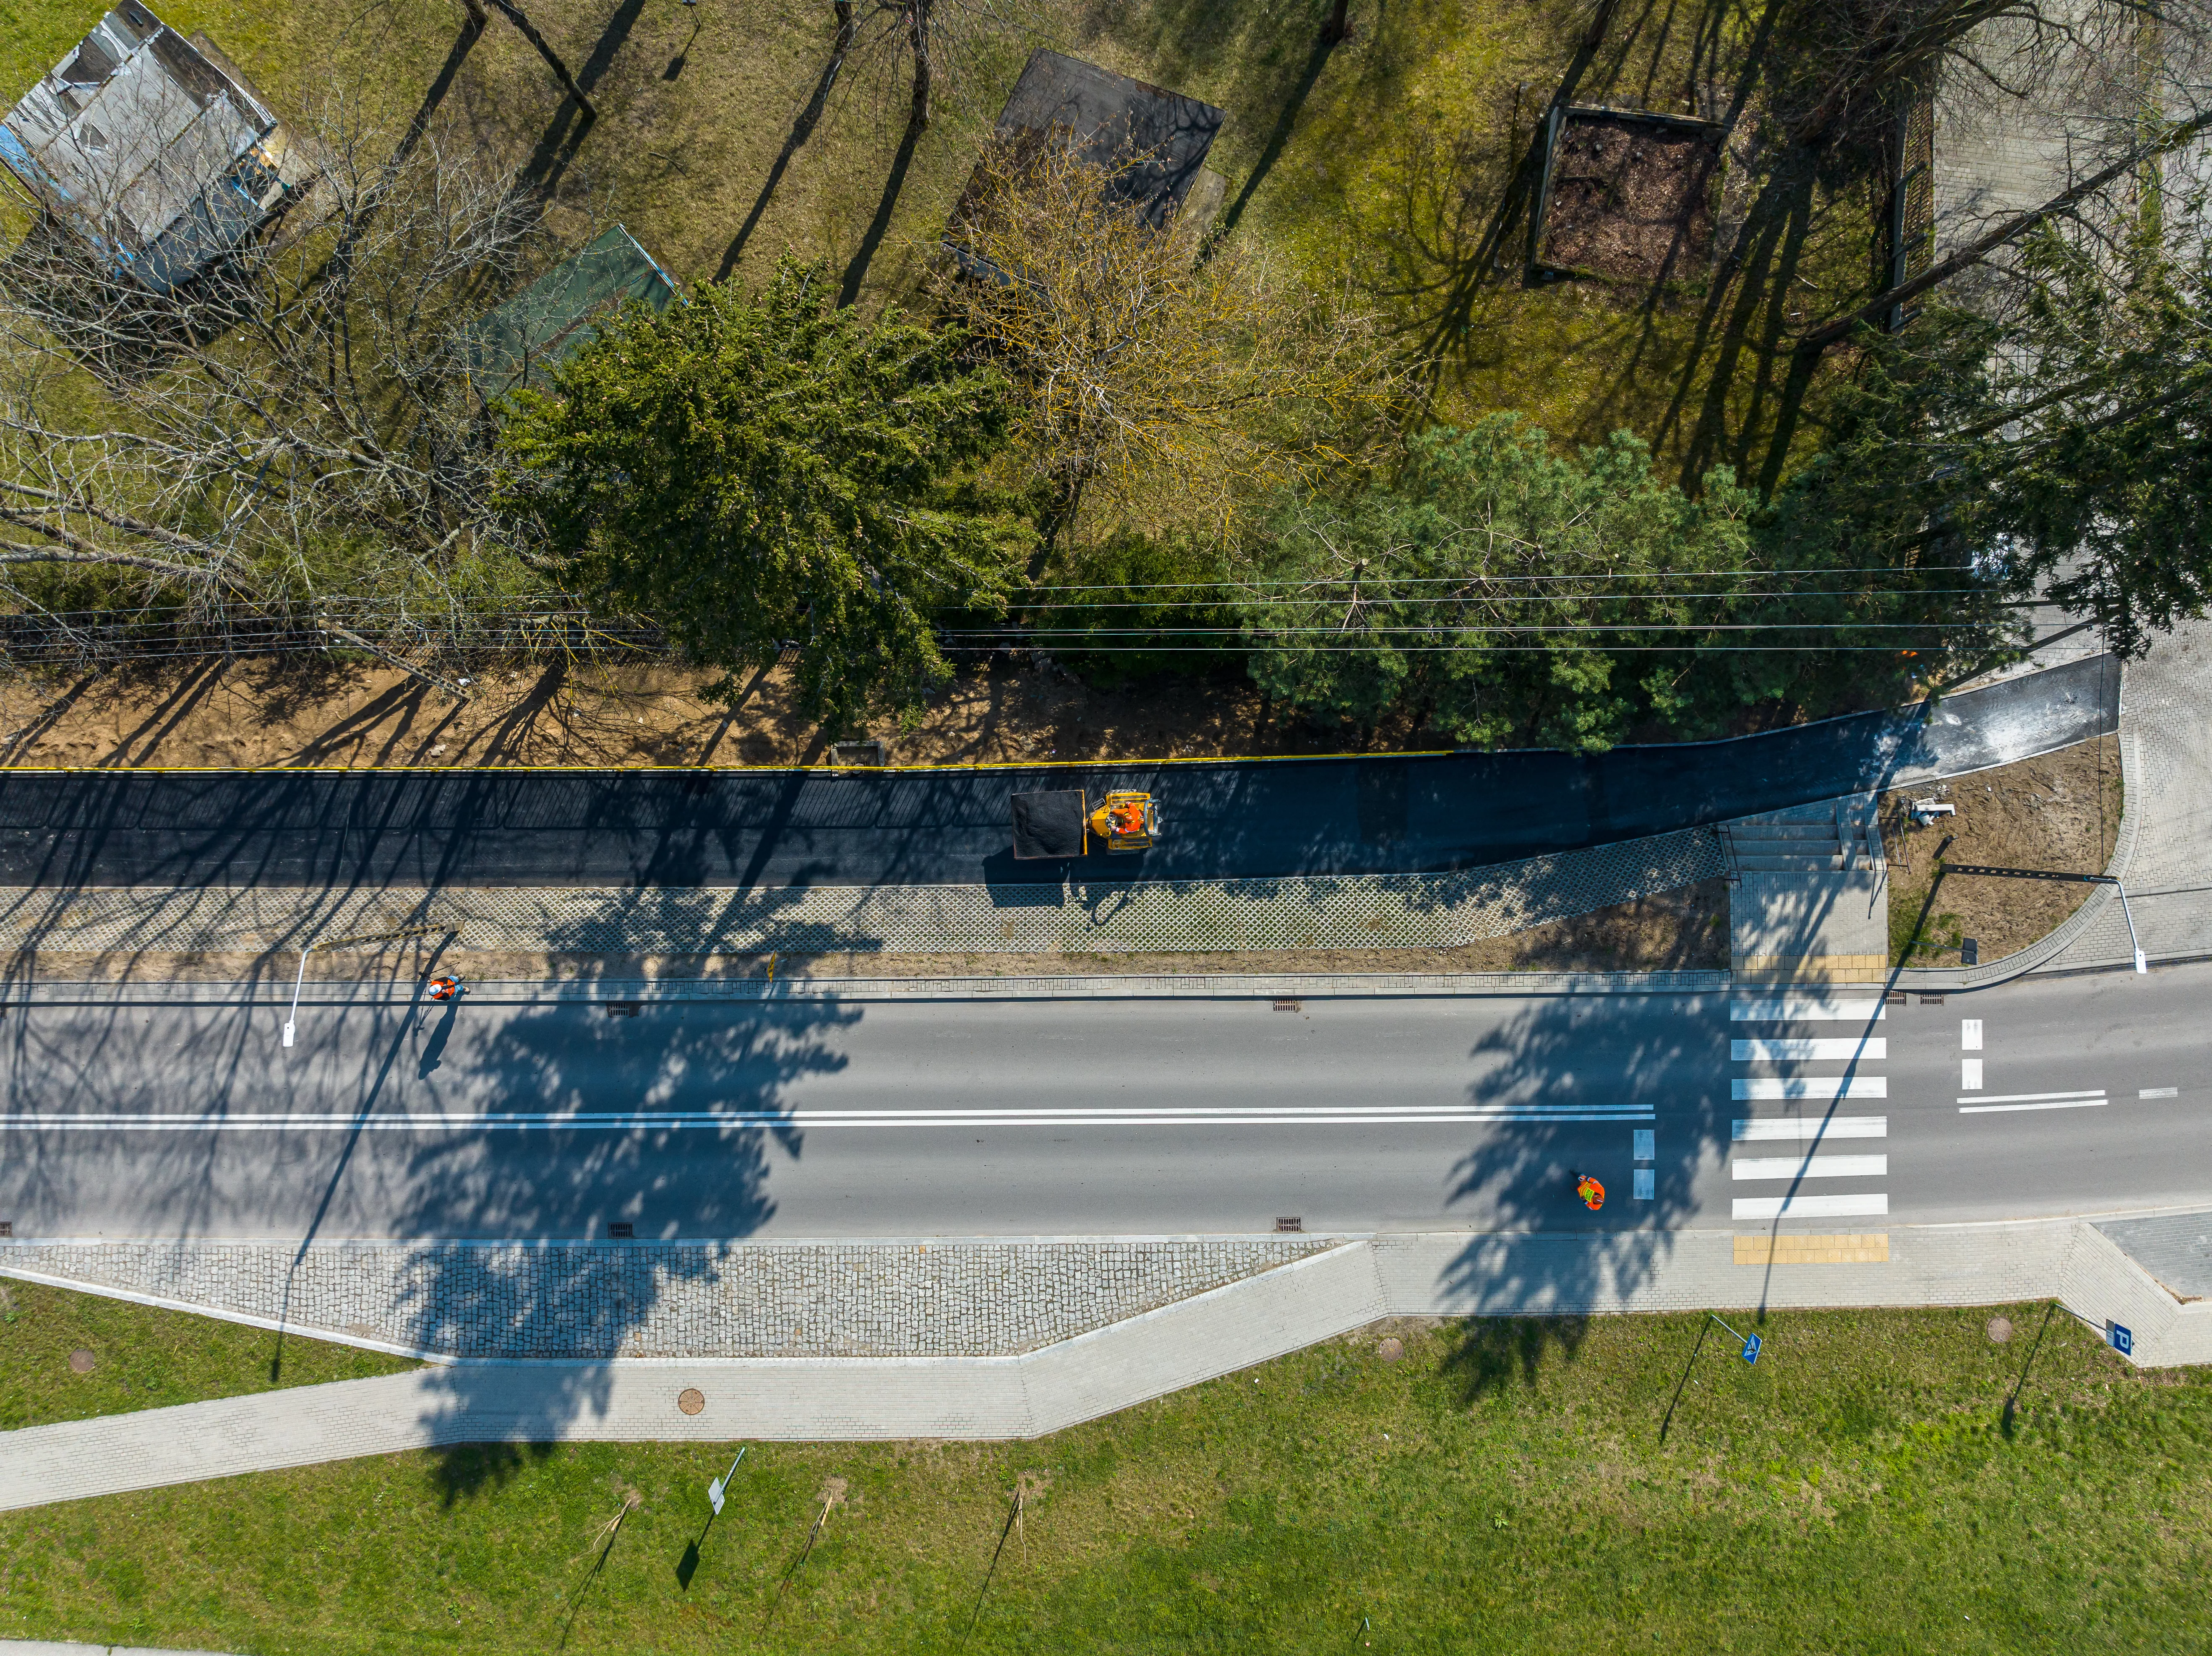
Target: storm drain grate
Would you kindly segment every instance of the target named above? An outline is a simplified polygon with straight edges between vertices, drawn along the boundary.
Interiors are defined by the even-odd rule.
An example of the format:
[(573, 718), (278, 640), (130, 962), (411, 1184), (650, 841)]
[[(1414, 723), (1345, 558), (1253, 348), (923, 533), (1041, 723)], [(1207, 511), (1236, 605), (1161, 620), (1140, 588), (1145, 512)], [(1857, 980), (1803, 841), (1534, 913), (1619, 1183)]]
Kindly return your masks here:
[(1274, 1222), (1274, 1230), (1279, 1234), (1303, 1233), (1303, 1217), (1294, 1216), (1277, 1216)]
[(639, 1016), (642, 1003), (632, 1001), (606, 1003), (607, 1016), (614, 1017), (634, 1017)]

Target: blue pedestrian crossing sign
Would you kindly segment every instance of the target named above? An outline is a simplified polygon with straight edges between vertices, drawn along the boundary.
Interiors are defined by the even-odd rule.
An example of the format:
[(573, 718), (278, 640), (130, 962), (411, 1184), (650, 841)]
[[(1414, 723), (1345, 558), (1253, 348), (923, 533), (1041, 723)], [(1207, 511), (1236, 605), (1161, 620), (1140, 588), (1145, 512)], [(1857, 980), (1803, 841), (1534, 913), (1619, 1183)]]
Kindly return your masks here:
[(1763, 1338), (1754, 1333), (1745, 1340), (1741, 1354), (1743, 1360), (1748, 1364), (1755, 1365), (1763, 1346)]
[(2132, 1351), (2132, 1332), (2130, 1329), (2116, 1322), (2108, 1322), (2108, 1338), (2112, 1346), (2123, 1356), (2130, 1356)]

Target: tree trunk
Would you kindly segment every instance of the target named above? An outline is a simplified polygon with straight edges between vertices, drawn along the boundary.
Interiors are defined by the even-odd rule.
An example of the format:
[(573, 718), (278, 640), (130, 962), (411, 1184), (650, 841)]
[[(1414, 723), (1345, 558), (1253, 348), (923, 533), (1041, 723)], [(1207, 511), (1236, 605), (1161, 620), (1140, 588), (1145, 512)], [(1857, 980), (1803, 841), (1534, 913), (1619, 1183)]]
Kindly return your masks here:
[(1348, 0), (1334, 0), (1331, 15), (1323, 30), (1323, 40), (1329, 45), (1340, 44), (1350, 37), (1351, 30), (1348, 17)]
[[(596, 121), (597, 109), (556, 52), (513, 0), (489, 0), (520, 31), (552, 70), (566, 92), (581, 108), (587, 122)], [(473, 12), (481, 9), (473, 0), (464, 0)]]
[(1854, 327), (1916, 297), (1972, 264), (2151, 158), (2180, 145), (2212, 125), (2212, 112), (2208, 112), (2172, 128), (2151, 143), (2133, 148), (2124, 156), (2036, 208), (2013, 217), (1911, 280), (1893, 286), (1851, 312), (1808, 331), (1800, 341), (1798, 349), (1814, 353), (1844, 337)]
[(834, 54), (836, 60), (841, 63), (853, 45), (857, 32), (854, 0), (834, 0), (833, 11), (836, 25), (836, 42)]
[(918, 134), (927, 127), (933, 70), (930, 37), (931, 13), (935, 0), (909, 0), (908, 16), (909, 44), (913, 58), (912, 94), (908, 132), (911, 135)]

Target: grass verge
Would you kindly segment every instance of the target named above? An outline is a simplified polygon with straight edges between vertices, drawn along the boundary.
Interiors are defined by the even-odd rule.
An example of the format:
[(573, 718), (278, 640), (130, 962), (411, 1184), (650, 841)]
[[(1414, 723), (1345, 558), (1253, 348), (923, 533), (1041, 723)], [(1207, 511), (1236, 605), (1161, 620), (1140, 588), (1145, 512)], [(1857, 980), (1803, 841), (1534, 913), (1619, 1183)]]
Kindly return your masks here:
[[(410, 1360), (286, 1335), (280, 1344), (273, 1331), (0, 1277), (0, 1430), (391, 1373), (420, 1366)], [(70, 1360), (76, 1353), (89, 1353), (90, 1371), (77, 1374)]]
[[(1989, 1310), (1770, 1314), (1755, 1369), (1696, 1316), (1397, 1326), (1319, 1346), (1031, 1445), (756, 1445), (711, 1526), (703, 1491), (728, 1454), (708, 1447), (599, 1445), (398, 1456), (0, 1516), (0, 1632), (261, 1652), (750, 1651), (1522, 1652), (1559, 1646), (1601, 1651), (2124, 1652), (2205, 1648), (2212, 1611), (2200, 1587), (2212, 1532), (2212, 1390), (2198, 1374), (2132, 1373), (2062, 1311), (2012, 1307), (2008, 1344), (1990, 1340)], [(1382, 1359), (1383, 1334), (1402, 1339), (1402, 1360)]]

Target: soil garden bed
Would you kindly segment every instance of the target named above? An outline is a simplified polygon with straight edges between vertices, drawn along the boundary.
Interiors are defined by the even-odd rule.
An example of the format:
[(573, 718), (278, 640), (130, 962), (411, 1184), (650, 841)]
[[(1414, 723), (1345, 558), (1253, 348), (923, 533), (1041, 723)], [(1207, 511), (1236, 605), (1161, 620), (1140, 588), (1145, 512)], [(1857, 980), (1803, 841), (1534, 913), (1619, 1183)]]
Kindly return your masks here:
[(1710, 124), (1640, 113), (1570, 107), (1556, 124), (1547, 167), (1543, 221), (1535, 263), (1540, 273), (1590, 275), (1645, 286), (1703, 273), (1710, 264), (1714, 235), (1714, 180), (1721, 157), (1721, 129)]
[[(1974, 940), (1981, 962), (1993, 961), (2049, 934), (2087, 901), (2093, 886), (1984, 877), (1948, 877), (1928, 905), (1938, 847), (1949, 836), (1945, 861), (2077, 873), (2102, 873), (2112, 855), (2123, 804), (2118, 739), (2106, 736), (2032, 760), (1941, 783), (1893, 791), (1881, 796), (1880, 823), (1889, 864), (1891, 959), (1911, 966), (1957, 966), (1966, 941)], [(1910, 825), (1911, 802), (1929, 798), (1955, 806), (1956, 814), (1921, 828)]]

